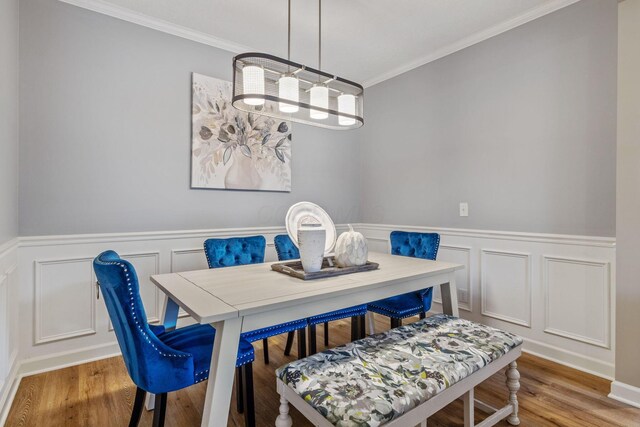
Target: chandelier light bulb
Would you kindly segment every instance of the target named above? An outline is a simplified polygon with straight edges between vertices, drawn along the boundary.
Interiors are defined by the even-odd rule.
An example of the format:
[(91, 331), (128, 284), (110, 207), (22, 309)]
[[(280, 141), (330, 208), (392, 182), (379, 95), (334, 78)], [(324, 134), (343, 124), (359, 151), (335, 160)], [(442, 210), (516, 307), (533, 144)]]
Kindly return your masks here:
[[(338, 96), (338, 112), (355, 116), (355, 108), (356, 104), (355, 100), (355, 96), (350, 94), (342, 94)], [(339, 115), (338, 120), (340, 125), (345, 126), (350, 126), (355, 124), (356, 120), (353, 118)]]
[[(264, 95), (265, 91), (264, 72), (262, 67), (254, 65), (248, 65), (243, 67), (242, 71), (243, 81), (243, 93), (246, 95)], [(265, 101), (261, 98), (253, 98), (249, 97), (244, 99), (244, 103), (250, 105), (263, 105)]]
[[(313, 108), (314, 106), (319, 108), (328, 109), (329, 100), (328, 87), (324, 85), (320, 84), (315, 84), (310, 90), (310, 104)], [(316, 109), (310, 109), (310, 118), (320, 120), (328, 118), (328, 113), (324, 111), (314, 110)]]
[[(284, 75), (279, 79), (278, 86), (278, 91), (280, 100), (279, 105), (279, 110), (284, 113), (293, 113), (298, 112), (299, 108), (298, 106), (299, 98), (299, 82), (297, 78), (291, 75)], [(286, 102), (287, 101), (291, 101), (291, 103)]]

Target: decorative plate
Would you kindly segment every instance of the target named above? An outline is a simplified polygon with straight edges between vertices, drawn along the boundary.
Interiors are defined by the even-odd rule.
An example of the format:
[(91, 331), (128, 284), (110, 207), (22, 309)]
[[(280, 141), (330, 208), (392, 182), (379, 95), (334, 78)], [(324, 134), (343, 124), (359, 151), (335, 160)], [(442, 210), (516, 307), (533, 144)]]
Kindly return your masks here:
[(329, 253), (334, 249), (337, 236), (335, 225), (329, 215), (319, 206), (310, 202), (300, 202), (291, 206), (288, 211), (285, 219), (286, 227), (289, 236), (295, 245), (299, 247), (297, 235), (299, 227), (303, 224), (320, 224), (326, 231), (325, 255)]

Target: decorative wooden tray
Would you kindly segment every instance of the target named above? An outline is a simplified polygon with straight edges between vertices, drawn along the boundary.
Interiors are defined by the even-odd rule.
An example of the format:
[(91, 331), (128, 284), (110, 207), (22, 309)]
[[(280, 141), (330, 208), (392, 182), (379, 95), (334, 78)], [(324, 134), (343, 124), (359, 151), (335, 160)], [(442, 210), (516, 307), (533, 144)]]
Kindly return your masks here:
[(335, 258), (332, 256), (323, 258), (322, 268), (319, 272), (305, 273), (300, 260), (277, 263), (271, 265), (272, 270), (298, 278), (303, 280), (307, 280), (330, 277), (366, 271), (376, 270), (380, 267), (378, 263), (368, 261), (365, 265), (340, 268), (335, 265)]

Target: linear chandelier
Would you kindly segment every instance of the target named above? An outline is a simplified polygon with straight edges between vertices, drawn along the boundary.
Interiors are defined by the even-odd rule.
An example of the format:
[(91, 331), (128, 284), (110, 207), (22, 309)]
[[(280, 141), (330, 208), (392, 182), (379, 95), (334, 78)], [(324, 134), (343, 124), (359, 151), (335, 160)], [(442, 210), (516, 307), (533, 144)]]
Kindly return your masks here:
[(319, 27), (318, 70), (290, 60), (291, 46), (291, 0), (288, 0), (288, 55), (286, 59), (263, 53), (245, 53), (235, 56), (233, 60), (234, 75), (232, 105), (236, 108), (243, 111), (331, 129), (343, 130), (359, 128), (364, 124), (363, 113), (363, 104), (364, 90), (361, 85), (320, 70), (321, 66), (321, 11), (321, 0), (318, 1)]

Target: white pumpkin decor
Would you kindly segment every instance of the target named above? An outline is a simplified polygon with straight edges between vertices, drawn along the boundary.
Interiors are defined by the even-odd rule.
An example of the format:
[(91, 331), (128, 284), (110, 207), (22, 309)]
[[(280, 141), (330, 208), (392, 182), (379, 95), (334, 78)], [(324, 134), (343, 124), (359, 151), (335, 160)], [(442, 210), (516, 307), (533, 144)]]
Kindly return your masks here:
[(336, 264), (340, 267), (360, 266), (366, 264), (368, 259), (368, 247), (366, 238), (361, 233), (354, 231), (351, 225), (349, 223), (349, 231), (343, 233), (338, 237), (335, 249), (335, 256)]

